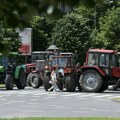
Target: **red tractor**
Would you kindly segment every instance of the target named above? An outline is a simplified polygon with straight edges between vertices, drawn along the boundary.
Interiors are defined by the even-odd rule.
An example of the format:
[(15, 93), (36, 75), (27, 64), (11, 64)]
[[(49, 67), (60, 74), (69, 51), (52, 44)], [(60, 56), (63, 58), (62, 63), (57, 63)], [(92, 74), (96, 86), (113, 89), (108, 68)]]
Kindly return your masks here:
[(32, 87), (34, 88), (38, 88), (43, 85), (43, 81), (45, 72), (44, 68), (46, 67), (44, 66), (51, 66), (51, 60), (37, 60), (36, 63), (35, 70), (33, 70), (30, 74), (29, 73), (30, 77), (29, 81)]
[(32, 52), (32, 57), (31, 55), (32, 59), (31, 63), (27, 64), (26, 65), (26, 70), (27, 82), (28, 86), (31, 86), (31, 82), (30, 81), (31, 77), (31, 73), (34, 69), (35, 70), (36, 65), (36, 61), (39, 60), (48, 60), (52, 59), (52, 56), (54, 56), (54, 53), (49, 51), (34, 51), (36, 52)]
[[(65, 87), (67, 91), (71, 92), (75, 91), (77, 84), (76, 80), (77, 78), (77, 74), (74, 62), (73, 56), (64, 54), (62, 57), (62, 55), (58, 56), (53, 56), (52, 59), (52, 64), (51, 68), (56, 66), (57, 68), (56, 72), (57, 76), (57, 84), (59, 89), (62, 90), (63, 88), (64, 87)], [(51, 78), (50, 77), (51, 71), (48, 66), (48, 72), (46, 72), (43, 82), (45, 90), (47, 91), (50, 88), (51, 84), (49, 82)]]
[(81, 77), (80, 78), (80, 83), (81, 87), (84, 91), (91, 92), (102, 92), (107, 89), (109, 85), (112, 85), (117, 88), (119, 86), (120, 82), (120, 69), (119, 65), (120, 61), (120, 58), (117, 51), (116, 50), (112, 50), (96, 49), (89, 49), (86, 56), (86, 63), (85, 61), (84, 66), (81, 67), (82, 73)]

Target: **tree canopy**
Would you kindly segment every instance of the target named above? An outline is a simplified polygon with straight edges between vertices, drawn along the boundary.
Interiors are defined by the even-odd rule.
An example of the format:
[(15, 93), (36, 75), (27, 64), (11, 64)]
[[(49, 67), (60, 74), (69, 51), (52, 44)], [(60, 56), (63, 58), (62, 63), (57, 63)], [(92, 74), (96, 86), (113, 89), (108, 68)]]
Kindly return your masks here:
[(28, 22), (32, 16), (35, 15), (41, 15), (41, 13), (52, 14), (54, 14), (56, 16), (61, 12), (58, 6), (60, 3), (64, 5), (68, 5), (72, 7), (73, 7), (80, 4), (81, 3), (88, 6), (94, 6), (95, 4), (100, 2), (104, 0), (18, 0), (20, 1), (16, 0), (12, 0), (12, 2), (9, 0), (3, 0), (2, 2), (1, 0), (0, 9), (0, 19), (6, 21), (7, 24), (14, 27), (20, 25), (25, 25), (27, 20)]
[(108, 49), (113, 49), (120, 50), (120, 38), (119, 34), (120, 28), (120, 18), (119, 20), (120, 16), (120, 7), (113, 6), (111, 9), (109, 9), (105, 15), (99, 18), (99, 28), (93, 31), (92, 35), (93, 39), (95, 39), (94, 43), (96, 44), (93, 44), (97, 47)]
[(77, 52), (78, 56), (80, 54), (85, 54), (85, 52), (89, 49), (92, 44), (91, 43), (90, 37), (89, 37), (93, 28), (94, 22), (92, 18), (93, 18), (92, 13), (91, 11), (91, 15), (89, 10), (88, 10), (84, 7), (80, 7), (73, 12), (64, 16), (64, 17), (58, 20), (55, 27), (54, 27), (52, 35), (52, 39), (51, 44), (53, 44), (58, 45), (56, 46), (60, 48), (60, 50), (69, 52), (73, 52), (73, 53)]
[(15, 29), (9, 27), (5, 24), (2, 22), (0, 22), (0, 42), (1, 46), (0, 47), (0, 51), (4, 54), (6, 54), (10, 51), (18, 51), (18, 49), (21, 45), (21, 40), (18, 33), (17, 33)]
[(51, 32), (53, 27), (52, 26), (52, 22), (51, 22), (44, 17), (36, 16), (34, 16), (31, 21), (30, 24), (31, 29), (32, 27), (33, 35), (33, 40), (32, 38), (33, 42), (32, 42), (33, 44), (32, 45), (33, 51), (38, 51), (42, 50), (40, 51), (46, 50), (46, 49), (48, 46), (49, 40), (51, 36)]

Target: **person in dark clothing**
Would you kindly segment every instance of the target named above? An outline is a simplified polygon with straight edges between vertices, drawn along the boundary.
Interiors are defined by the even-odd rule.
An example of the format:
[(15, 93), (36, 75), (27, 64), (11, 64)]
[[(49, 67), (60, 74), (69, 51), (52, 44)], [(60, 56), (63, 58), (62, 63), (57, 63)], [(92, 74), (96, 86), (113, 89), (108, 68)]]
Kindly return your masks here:
[(76, 83), (79, 90), (80, 91), (81, 91), (81, 87), (79, 81), (81, 73), (80, 63), (77, 63), (76, 66), (77, 76)]

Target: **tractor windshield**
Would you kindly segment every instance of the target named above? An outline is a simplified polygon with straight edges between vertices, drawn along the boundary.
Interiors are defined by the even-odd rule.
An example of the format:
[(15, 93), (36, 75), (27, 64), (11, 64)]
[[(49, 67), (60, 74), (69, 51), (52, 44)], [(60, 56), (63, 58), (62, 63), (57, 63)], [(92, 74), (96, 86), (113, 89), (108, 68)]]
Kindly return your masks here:
[(58, 67), (68, 66), (67, 65), (67, 58), (61, 58), (55, 57), (57, 58), (53, 58), (53, 62), (52, 62), (54, 67), (54, 65), (58, 65)]
[(52, 65), (55, 66), (53, 65), (58, 65), (58, 67), (62, 67), (65, 66), (69, 67), (73, 65), (73, 61), (72, 57), (53, 57), (53, 60)]
[(51, 60), (54, 55), (53, 53), (49, 53), (45, 52), (41, 53), (43, 52), (37, 52), (39, 53), (36, 52), (34, 53), (32, 53), (32, 61), (35, 62), (37, 61), (35, 60)]
[(2, 56), (1, 59), (1, 65), (4, 66), (5, 70), (8, 68), (9, 62), (9, 58), (6, 56)]

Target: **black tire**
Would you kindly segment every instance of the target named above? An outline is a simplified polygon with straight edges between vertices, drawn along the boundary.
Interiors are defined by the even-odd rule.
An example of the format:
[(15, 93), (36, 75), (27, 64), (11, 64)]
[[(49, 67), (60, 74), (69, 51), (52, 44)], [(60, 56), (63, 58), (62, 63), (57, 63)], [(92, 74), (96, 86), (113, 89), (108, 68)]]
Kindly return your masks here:
[(50, 76), (49, 75), (45, 75), (44, 78), (43, 82), (44, 88), (47, 92), (48, 90), (52, 85), (48, 82), (50, 81)]
[(26, 77), (24, 69), (21, 68), (19, 72), (19, 78), (18, 80), (17, 78), (15, 82), (18, 89), (24, 89), (26, 85)]
[(40, 78), (38, 73), (32, 73), (30, 83), (33, 88), (39, 88), (43, 83), (41, 79)]
[(65, 86), (67, 91), (70, 92), (74, 92), (76, 88), (76, 79), (75, 81), (76, 78), (74, 74), (75, 73), (72, 73), (65, 76)]
[(95, 70), (87, 70), (83, 72), (81, 76), (80, 83), (83, 90), (87, 92), (100, 92), (103, 88), (102, 89), (103, 85), (103, 81), (101, 75)]
[(63, 85), (64, 87), (63, 83), (63, 79), (62, 81), (63, 77), (62, 79), (58, 79), (57, 81), (57, 85), (59, 89), (59, 90), (63, 90)]
[(106, 79), (105, 81), (104, 79), (103, 84), (101, 88), (98, 92), (102, 92), (106, 90), (108, 88), (108, 84)]
[(30, 87), (32, 86), (30, 80), (31, 82), (32, 73), (30, 73), (27, 77), (27, 84), (26, 82), (27, 86), (31, 86)]
[(82, 87), (81, 89), (79, 78), (80, 80), (80, 73), (77, 73), (76, 76), (76, 84), (79, 91), (82, 91)]
[(14, 83), (13, 76), (10, 74), (6, 74), (5, 83), (6, 90), (13, 90)]

